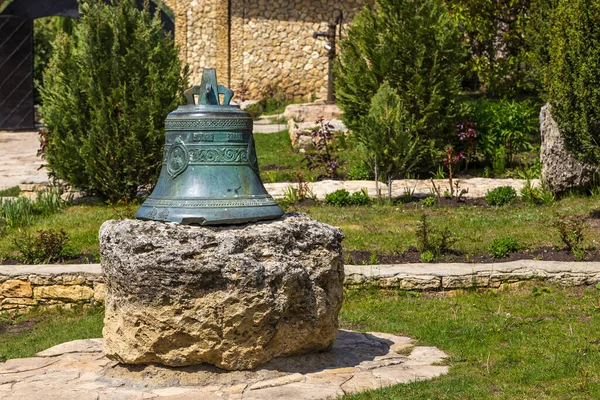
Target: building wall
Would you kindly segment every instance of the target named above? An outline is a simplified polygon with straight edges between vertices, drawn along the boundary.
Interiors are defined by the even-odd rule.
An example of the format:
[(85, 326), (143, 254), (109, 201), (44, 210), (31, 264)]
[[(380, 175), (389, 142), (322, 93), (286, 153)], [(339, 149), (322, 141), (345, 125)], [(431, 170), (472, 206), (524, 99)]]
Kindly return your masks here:
[(326, 31), (329, 22), (333, 20), (335, 7), (343, 10), (345, 26), (369, 0), (346, 0), (342, 1), (324, 0), (167, 0), (167, 4), (173, 9), (176, 15), (176, 41), (181, 47), (182, 59), (190, 65), (190, 83), (198, 83), (204, 67), (216, 67), (219, 81), (234, 90), (239, 98), (256, 99), (269, 88), (277, 88), (290, 97), (299, 98), (314, 95), (320, 98), (325, 98), (327, 85), (328, 61), (324, 38), (315, 39), (311, 36), (316, 31)]

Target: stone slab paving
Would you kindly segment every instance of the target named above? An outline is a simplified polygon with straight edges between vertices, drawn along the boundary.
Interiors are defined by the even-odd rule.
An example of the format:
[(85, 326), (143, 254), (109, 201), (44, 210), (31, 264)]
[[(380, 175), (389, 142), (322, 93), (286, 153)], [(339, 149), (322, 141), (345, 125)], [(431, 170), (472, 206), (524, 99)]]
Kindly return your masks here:
[[(484, 198), (488, 191), (501, 186), (511, 186), (519, 193), (522, 188), (526, 185), (526, 180), (518, 179), (504, 179), (473, 178), (462, 180), (454, 180), (454, 182), (459, 182), (459, 187), (468, 191), (462, 198)], [(351, 193), (366, 189), (370, 197), (377, 197), (377, 186), (375, 181), (345, 181), (325, 180), (321, 181), (308, 183), (309, 188), (317, 198), (323, 200), (326, 195), (340, 189), (345, 189)], [(392, 182), (392, 197), (399, 197), (409, 192), (416, 197), (425, 197), (434, 194), (432, 184), (430, 180), (396, 180)], [(291, 186), (295, 187), (298, 184), (287, 182), (278, 182), (276, 183), (265, 183), (265, 187), (269, 193), (275, 198), (283, 198), (288, 187)], [(449, 185), (448, 180), (434, 180), (435, 185), (439, 188), (440, 194), (449, 189)], [(383, 196), (387, 196), (387, 185), (383, 183), (379, 183), (379, 191)], [(535, 187), (540, 185), (539, 179), (535, 179), (531, 182)]]
[(340, 330), (332, 350), (327, 352), (276, 359), (252, 371), (226, 371), (210, 366), (171, 368), (154, 365), (123, 366), (109, 360), (102, 354), (102, 339), (77, 340), (59, 345), (38, 353), (36, 357), (10, 360), (0, 365), (0, 400), (50, 399), (105, 400), (113, 399), (126, 400), (132, 399), (209, 400), (215, 399), (276, 400), (333, 399), (345, 394), (436, 377), (448, 372), (448, 366), (440, 365), (448, 355), (435, 347), (415, 346), (411, 338), (382, 333), (362, 333)]
[(39, 170), (37, 169), (45, 162), (36, 156), (39, 148), (38, 132), (14, 132), (0, 131), (0, 190), (18, 185), (44, 184), (48, 182), (47, 170), (43, 169)]

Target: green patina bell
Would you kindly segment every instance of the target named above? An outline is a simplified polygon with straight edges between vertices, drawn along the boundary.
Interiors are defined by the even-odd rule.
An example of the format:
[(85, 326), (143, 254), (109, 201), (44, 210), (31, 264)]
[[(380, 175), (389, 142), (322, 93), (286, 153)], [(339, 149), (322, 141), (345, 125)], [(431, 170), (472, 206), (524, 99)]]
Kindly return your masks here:
[[(185, 92), (188, 104), (170, 113), (166, 120), (166, 141), (161, 172), (156, 187), (136, 213), (137, 219), (177, 222), (183, 224), (211, 225), (222, 224), (235, 224), (277, 218), (283, 214), (282, 210), (267, 192), (260, 178), (252, 131), (253, 123), (251, 116), (237, 106), (229, 105), (233, 91), (217, 83), (215, 69), (204, 69), (201, 85), (192, 87)], [(219, 96), (223, 94), (223, 105), (219, 104)]]

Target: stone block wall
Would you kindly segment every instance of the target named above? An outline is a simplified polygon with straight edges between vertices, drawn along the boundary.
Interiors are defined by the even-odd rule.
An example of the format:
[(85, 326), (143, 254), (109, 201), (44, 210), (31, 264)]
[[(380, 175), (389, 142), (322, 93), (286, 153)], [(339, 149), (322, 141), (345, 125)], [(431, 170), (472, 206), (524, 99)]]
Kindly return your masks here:
[(277, 87), (289, 97), (300, 98), (314, 94), (321, 98), (326, 96), (328, 65), (327, 52), (324, 48), (325, 38), (312, 38), (314, 31), (327, 31), (328, 23), (334, 19), (334, 9), (342, 9), (344, 16), (344, 28), (369, 0), (347, 0), (343, 1), (323, 0), (166, 0), (166, 4), (175, 12), (175, 38), (181, 49), (181, 58), (190, 65), (190, 84), (198, 83), (204, 67), (216, 67), (219, 81), (237, 92), (237, 98), (255, 99), (260, 97), (267, 87)]
[(0, 311), (6, 311), (17, 310), (21, 311), (38, 306), (69, 308), (77, 304), (92, 304), (104, 302), (105, 287), (103, 277), (99, 274), (74, 274), (42, 275), (26, 273), (22, 275), (0, 275)]

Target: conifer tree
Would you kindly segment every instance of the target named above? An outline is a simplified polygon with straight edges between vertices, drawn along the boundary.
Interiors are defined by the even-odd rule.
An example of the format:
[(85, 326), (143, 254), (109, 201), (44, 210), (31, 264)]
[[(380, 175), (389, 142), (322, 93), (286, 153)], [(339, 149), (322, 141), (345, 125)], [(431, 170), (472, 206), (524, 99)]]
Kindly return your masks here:
[[(418, 162), (420, 155), (419, 138), (415, 133), (414, 117), (406, 110), (400, 96), (385, 81), (372, 99), (368, 115), (364, 118), (362, 128), (356, 132), (357, 140), (365, 146), (377, 175), (381, 174), (388, 184), (388, 197), (391, 197), (392, 180), (401, 177), (408, 170)], [(380, 179), (376, 175), (376, 182)]]
[(552, 106), (551, 112), (561, 129), (568, 150), (581, 161), (591, 164), (598, 164), (600, 160), (600, 0), (570, 0), (559, 2), (553, 16), (550, 30), (549, 63), (547, 67), (548, 99)]
[(42, 115), (47, 129), (45, 155), (50, 171), (58, 178), (82, 190), (90, 191), (114, 201), (126, 196), (134, 197), (140, 186), (154, 184), (160, 171), (164, 142), (164, 119), (179, 103), (185, 78), (173, 40), (164, 33), (158, 14), (152, 17), (147, 10), (138, 10), (132, 0), (114, 0), (111, 5), (99, 0), (83, 0), (80, 6), (81, 20), (74, 29), (72, 35), (60, 34), (54, 44), (54, 51), (49, 65), (44, 74)]
[(341, 50), (336, 69), (336, 90), (337, 102), (344, 112), (342, 117), (346, 125), (355, 132), (365, 128), (364, 120), (371, 106), (371, 99), (385, 81), (395, 91), (412, 126), (413, 137), (421, 137), (423, 146), (433, 139), (441, 149), (454, 131), (454, 97), (460, 89), (459, 68), (464, 55), (464, 50), (456, 24), (442, 0), (376, 0), (373, 6), (367, 5), (355, 18), (349, 27), (347, 36), (340, 42)]

